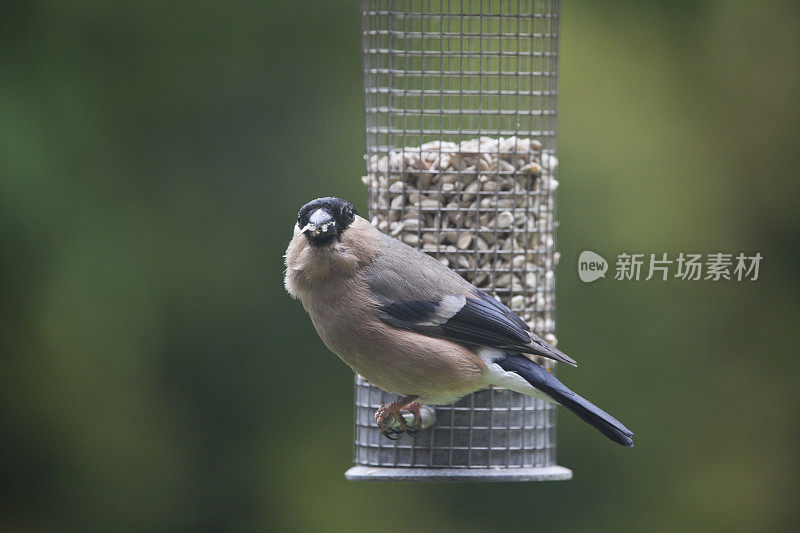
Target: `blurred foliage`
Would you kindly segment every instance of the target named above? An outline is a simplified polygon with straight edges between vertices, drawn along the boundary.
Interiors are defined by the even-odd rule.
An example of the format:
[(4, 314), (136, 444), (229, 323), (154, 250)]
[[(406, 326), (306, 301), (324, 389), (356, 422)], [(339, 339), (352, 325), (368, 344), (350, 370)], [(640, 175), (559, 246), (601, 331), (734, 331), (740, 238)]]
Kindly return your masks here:
[[(576, 472), (571, 482), (498, 485), (352, 484), (341, 476), (351, 463), (351, 371), (323, 347), (300, 304), (289, 299), (282, 286), (282, 257), (298, 207), (313, 197), (336, 193), (365, 210), (359, 9), (356, 2), (115, 3), (7, 1), (0, 3), (0, 238), (2, 358), (0, 369), (0, 529), (9, 531), (92, 530), (490, 530), (784, 530), (797, 523), (800, 311), (800, 219), (797, 171), (800, 166), (800, 9), (795, 2), (675, 2), (567, 1), (563, 10), (560, 98), (559, 335), (561, 346), (581, 362), (579, 369), (562, 369), (561, 378), (637, 431), (637, 449), (615, 447), (566, 412), (560, 416), (559, 462)], [(765, 258), (758, 282), (578, 282), (575, 263), (584, 248), (609, 256), (627, 252), (761, 252)]]

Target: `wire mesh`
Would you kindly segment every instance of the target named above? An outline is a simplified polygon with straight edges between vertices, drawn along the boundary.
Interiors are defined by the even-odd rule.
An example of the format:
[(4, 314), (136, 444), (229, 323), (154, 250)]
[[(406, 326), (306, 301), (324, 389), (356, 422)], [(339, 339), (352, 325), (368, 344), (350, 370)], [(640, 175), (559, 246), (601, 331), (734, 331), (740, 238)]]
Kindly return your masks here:
[[(370, 219), (378, 228), (430, 254), (520, 314), (537, 334), (555, 343), (554, 267), (558, 257), (555, 251), (556, 128), (559, 0), (362, 0), (362, 13), (367, 183)], [(355, 389), (356, 402), (355, 463), (362, 466), (460, 469), (549, 467), (556, 464), (555, 411), (551, 404), (497, 387), (476, 392), (449, 406), (437, 406), (435, 426), (413, 438), (390, 441), (377, 432), (372, 415), (379, 405), (397, 398), (372, 386), (357, 375)]]

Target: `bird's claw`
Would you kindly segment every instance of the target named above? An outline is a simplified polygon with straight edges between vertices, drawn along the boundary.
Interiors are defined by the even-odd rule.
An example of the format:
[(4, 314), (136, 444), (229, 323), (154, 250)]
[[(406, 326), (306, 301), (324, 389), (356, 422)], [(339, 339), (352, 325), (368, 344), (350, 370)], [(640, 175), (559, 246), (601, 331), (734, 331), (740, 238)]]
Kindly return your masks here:
[(419, 424), (413, 424), (415, 425), (406, 430), (406, 434), (413, 438), (416, 438), (419, 433), (422, 429), (421, 425)]
[[(414, 400), (417, 396), (409, 396), (388, 404), (384, 404), (379, 407), (374, 416), (378, 429), (383, 435), (392, 440), (398, 440), (405, 432), (414, 437), (422, 428), (422, 422), (419, 407), (419, 403)], [(409, 426), (401, 411), (404, 407), (409, 410), (415, 415), (415, 420), (413, 425)]]
[(380, 432), (387, 438), (391, 440), (398, 440), (402, 437), (405, 432), (404, 430), (400, 430), (395, 428), (386, 428)]
[(398, 440), (409, 428), (408, 424), (399, 409), (394, 410), (388, 405), (381, 405), (375, 414), (375, 419), (378, 428), (384, 436), (392, 440)]

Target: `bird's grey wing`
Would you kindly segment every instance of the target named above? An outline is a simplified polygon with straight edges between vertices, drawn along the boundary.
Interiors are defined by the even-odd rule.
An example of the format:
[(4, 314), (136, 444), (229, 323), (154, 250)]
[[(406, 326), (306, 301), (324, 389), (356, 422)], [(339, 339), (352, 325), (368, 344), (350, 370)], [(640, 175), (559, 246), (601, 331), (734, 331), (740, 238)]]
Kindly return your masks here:
[(574, 365), (575, 361), (532, 333), (526, 323), (499, 301), (473, 286), (434, 259), (412, 248), (402, 245), (405, 249), (394, 246), (380, 261), (367, 271), (367, 280), (374, 299), (378, 304), (378, 316), (384, 322), (395, 327), (469, 344), (517, 350), (538, 355)]

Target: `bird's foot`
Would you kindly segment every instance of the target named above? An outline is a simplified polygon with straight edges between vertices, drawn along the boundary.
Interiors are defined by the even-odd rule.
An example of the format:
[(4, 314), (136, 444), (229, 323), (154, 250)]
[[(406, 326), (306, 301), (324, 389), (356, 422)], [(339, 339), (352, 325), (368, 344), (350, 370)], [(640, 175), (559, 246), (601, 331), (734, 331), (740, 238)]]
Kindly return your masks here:
[(407, 426), (404, 418), (398, 409), (395, 411), (391, 410), (390, 404), (384, 404), (379, 407), (375, 414), (375, 418), (378, 428), (384, 436), (392, 440), (396, 440), (401, 438)]
[[(388, 404), (381, 405), (375, 414), (375, 419), (378, 428), (384, 436), (390, 439), (395, 440), (399, 439), (409, 428), (407, 423), (401, 412), (404, 408), (409, 410), (415, 414), (415, 423), (411, 430), (412, 432), (416, 433), (421, 425), (421, 420), (419, 412), (420, 405), (416, 400), (419, 396), (406, 396)], [(412, 404), (416, 404), (415, 408)]]

